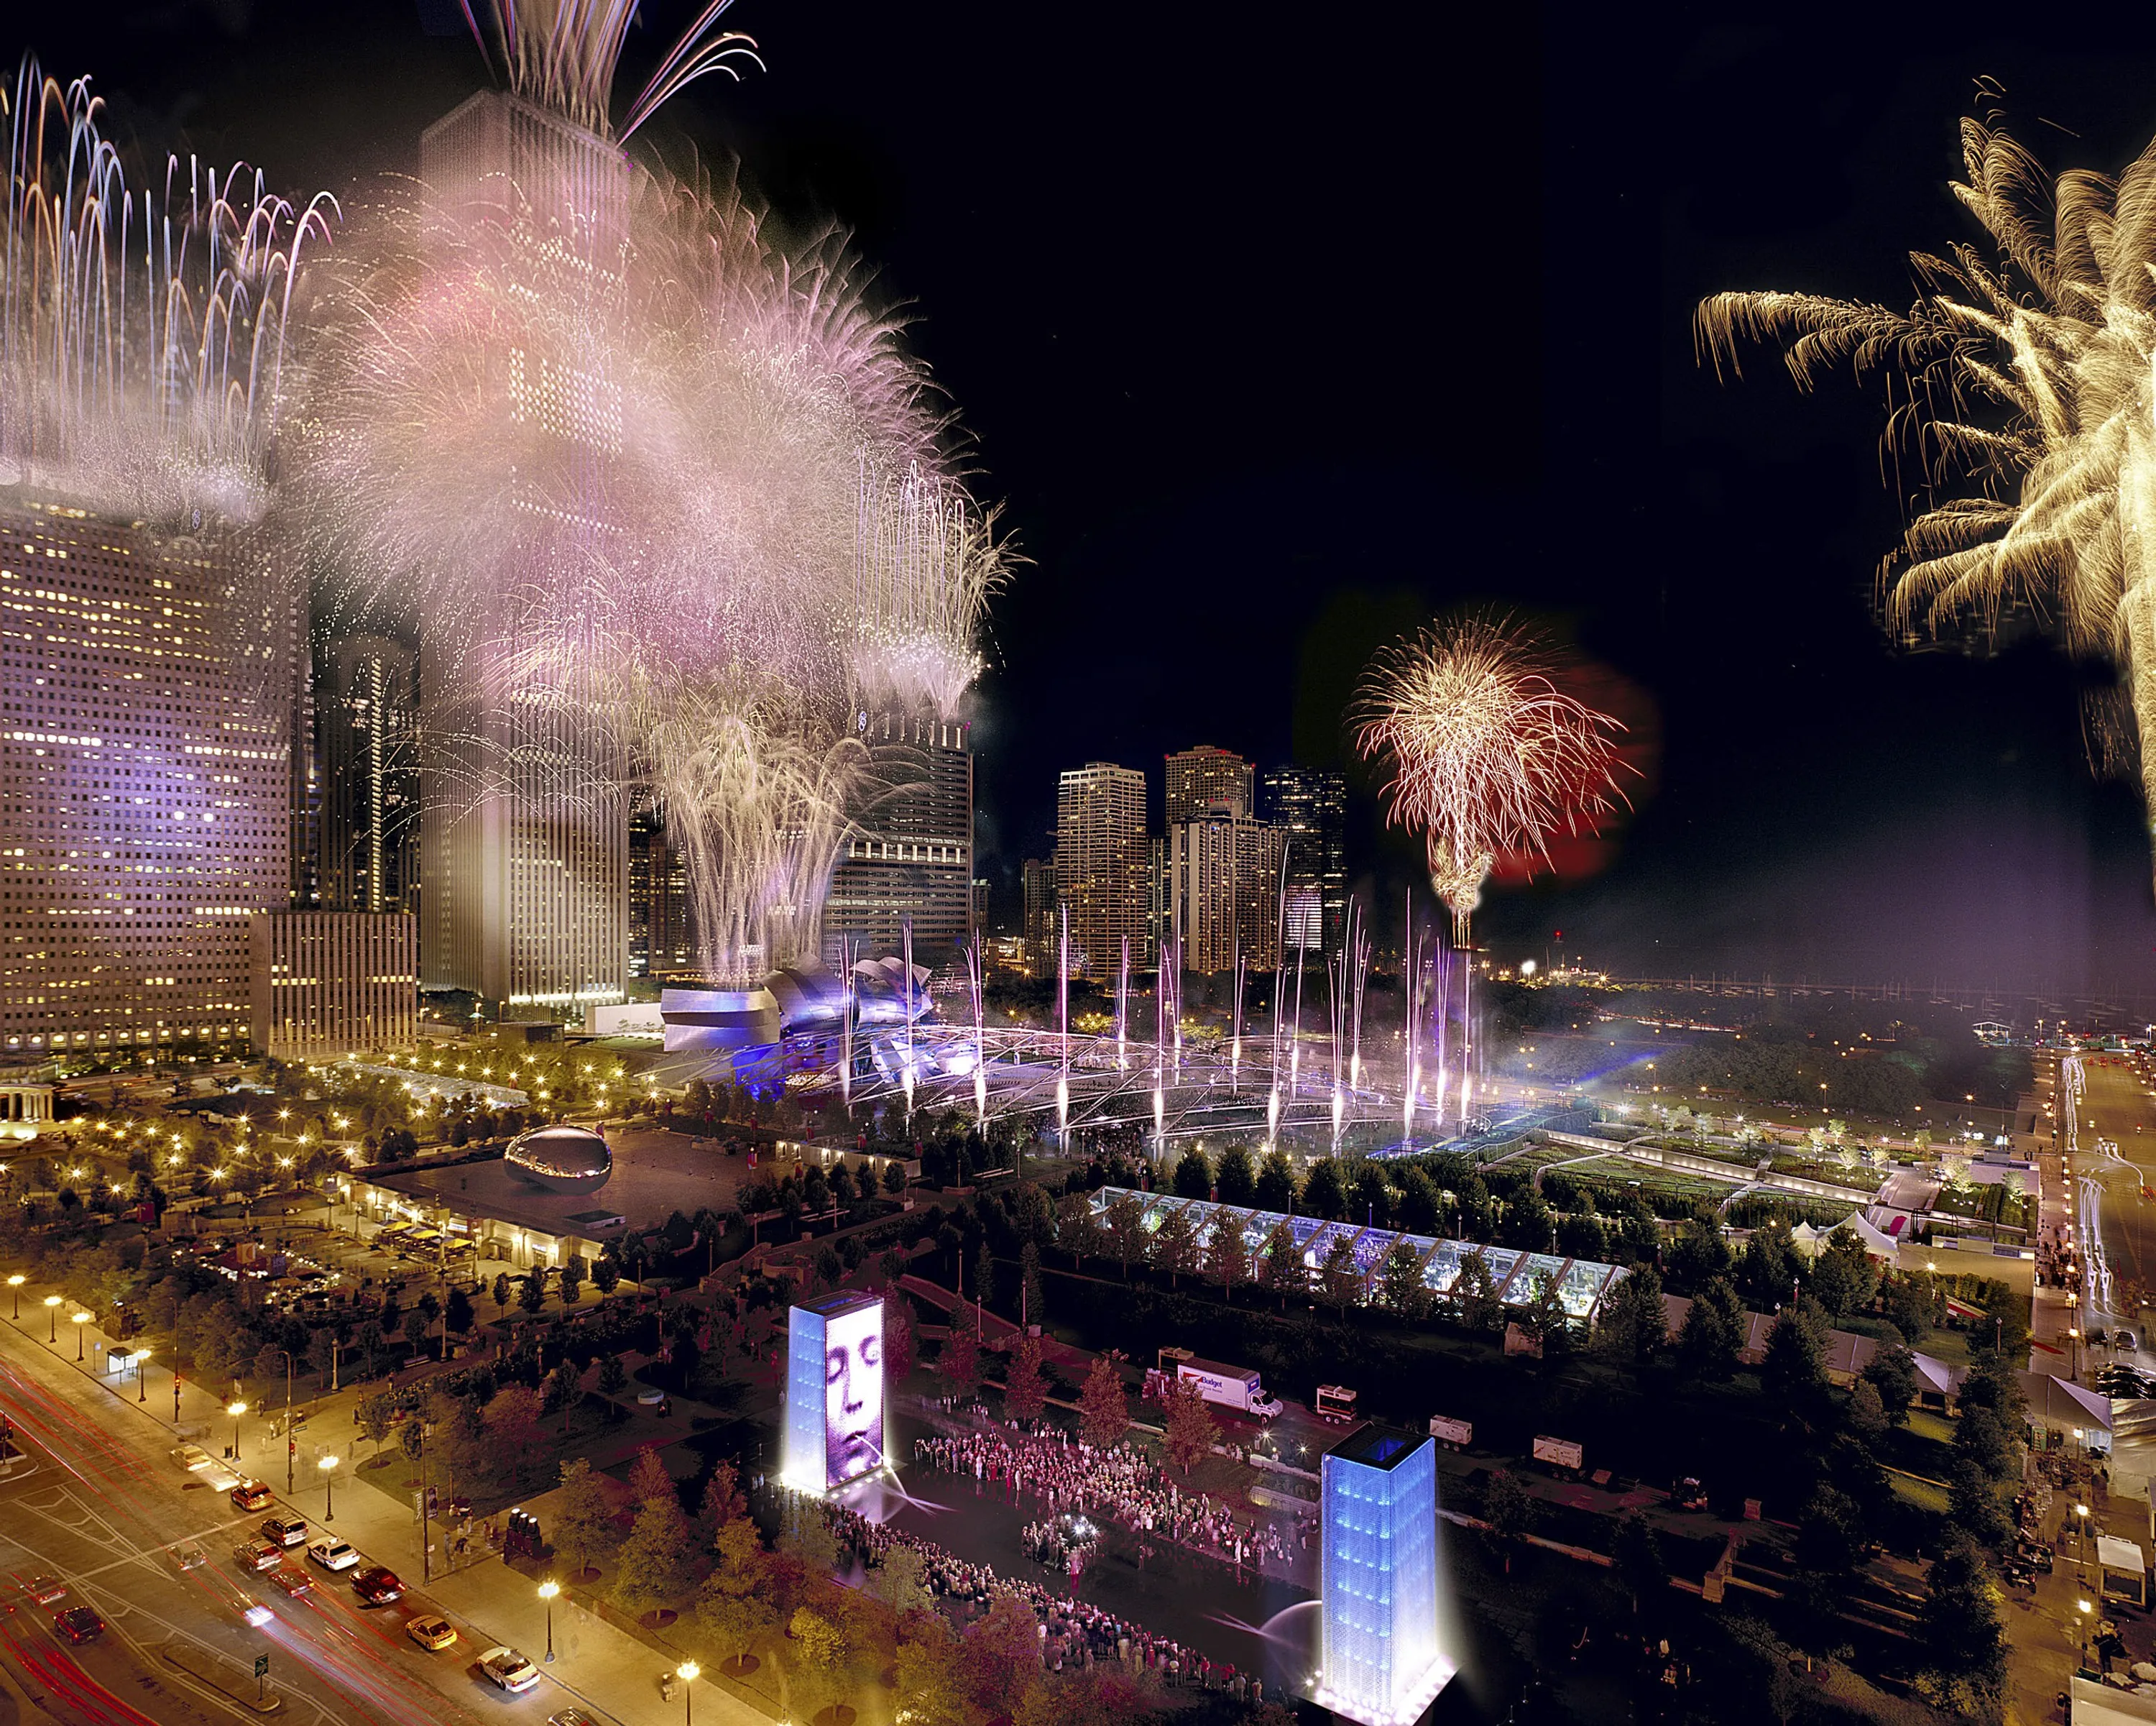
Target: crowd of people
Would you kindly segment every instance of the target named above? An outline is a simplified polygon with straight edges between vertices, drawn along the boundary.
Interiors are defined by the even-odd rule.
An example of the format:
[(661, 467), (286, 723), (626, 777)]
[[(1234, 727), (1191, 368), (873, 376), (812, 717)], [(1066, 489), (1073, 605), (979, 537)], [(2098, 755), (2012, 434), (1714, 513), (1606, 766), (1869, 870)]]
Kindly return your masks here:
[(1091, 1603), (1059, 1594), (1028, 1580), (1005, 1578), (988, 1564), (964, 1561), (930, 1540), (886, 1523), (878, 1524), (850, 1508), (829, 1503), (825, 1508), (829, 1528), (840, 1544), (864, 1565), (880, 1564), (888, 1553), (902, 1547), (919, 1557), (923, 1585), (957, 1608), (963, 1623), (988, 1612), (995, 1593), (1009, 1593), (1026, 1603), (1040, 1622), (1043, 1668), (1054, 1672), (1085, 1672), (1112, 1661), (1129, 1670), (1150, 1672), (1166, 1685), (1190, 1685), (1224, 1692), (1240, 1702), (1263, 1703), (1266, 1692), (1262, 1678), (1210, 1658)]
[(1184, 1492), (1156, 1461), (1126, 1444), (1101, 1450), (1061, 1431), (1037, 1436), (1002, 1430), (933, 1435), (915, 1440), (915, 1463), (993, 1486), (1014, 1501), (1022, 1492), (1044, 1502), (1052, 1513), (1083, 1512), (1109, 1519), (1142, 1535), (1155, 1535), (1244, 1568), (1286, 1572), (1310, 1543), (1316, 1511), (1296, 1518), (1291, 1527), (1247, 1516), (1209, 1493)]
[(1041, 1564), (1065, 1569), (1075, 1582), (1100, 1540), (1100, 1529), (1079, 1513), (1066, 1513), (1025, 1525), (1021, 1531), (1021, 1541), (1030, 1557)]

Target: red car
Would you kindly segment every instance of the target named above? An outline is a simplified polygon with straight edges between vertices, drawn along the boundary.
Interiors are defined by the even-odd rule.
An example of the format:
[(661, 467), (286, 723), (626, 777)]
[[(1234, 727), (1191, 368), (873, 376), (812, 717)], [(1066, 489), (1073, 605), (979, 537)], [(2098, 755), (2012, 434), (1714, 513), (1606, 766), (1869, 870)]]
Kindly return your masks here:
[(359, 1571), (353, 1578), (353, 1586), (362, 1600), (369, 1605), (385, 1605), (398, 1600), (402, 1594), (402, 1581), (386, 1567), (374, 1566)]
[(55, 1615), (54, 1629), (73, 1644), (80, 1645), (95, 1641), (103, 1634), (106, 1624), (95, 1610), (87, 1605), (79, 1605)]

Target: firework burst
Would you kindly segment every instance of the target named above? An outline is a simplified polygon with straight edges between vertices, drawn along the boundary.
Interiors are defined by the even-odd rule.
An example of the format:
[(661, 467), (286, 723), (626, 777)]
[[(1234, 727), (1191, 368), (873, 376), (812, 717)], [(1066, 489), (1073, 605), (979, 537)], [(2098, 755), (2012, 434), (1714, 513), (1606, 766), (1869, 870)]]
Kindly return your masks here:
[(2099, 767), (2138, 765), (2146, 807), (2156, 814), (2156, 419), (2151, 385), (2156, 329), (2156, 142), (2115, 180), (2079, 170), (2051, 176), (2005, 133), (1972, 117), (1961, 127), (1965, 178), (1952, 188), (1980, 227), (1982, 242), (1910, 255), (1917, 292), (1907, 312), (1800, 292), (1723, 293), (1702, 302), (1695, 322), (1702, 358), (1735, 376), (1743, 342), (1777, 344), (1800, 389), (1845, 365), (1857, 379), (1882, 378), (1889, 403), (1885, 450), (1920, 475), (1926, 504), (1880, 568), (1887, 626), (1906, 640), (1974, 624), (1987, 631), (2016, 609), (2047, 620), (2070, 651), (2107, 660), (2123, 684), (2093, 704), (2091, 745)]
[(1548, 842), (1557, 832), (1589, 830), (1622, 799), (1617, 785), (1619, 722), (1563, 693), (1551, 680), (1558, 663), (1540, 638), (1503, 619), (1469, 614), (1435, 623), (1414, 637), (1380, 651), (1366, 672), (1354, 712), (1358, 751), (1383, 765), (1388, 823), (1423, 835), (1432, 886), (1448, 906), (1461, 937), (1491, 869), (1501, 855), (1548, 861)]

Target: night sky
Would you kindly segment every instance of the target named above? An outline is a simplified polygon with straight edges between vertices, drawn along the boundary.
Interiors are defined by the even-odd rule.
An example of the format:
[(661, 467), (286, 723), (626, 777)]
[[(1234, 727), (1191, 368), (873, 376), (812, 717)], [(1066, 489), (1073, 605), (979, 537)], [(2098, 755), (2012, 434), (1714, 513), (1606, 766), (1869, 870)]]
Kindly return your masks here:
[[(1204, 3), (1114, 13), (960, 0), (916, 8), (740, 0), (731, 21), (758, 38), (770, 71), (696, 86), (651, 131), (665, 153), (731, 154), (789, 219), (847, 223), (963, 414), (983, 495), (1000, 497), (1029, 566), (998, 606), (978, 717), (983, 866), (1010, 909), (1019, 860), (1043, 852), (1060, 768), (1109, 758), (1158, 775), (1165, 752), (1206, 741), (1274, 763), (1340, 763), (1339, 710), (1369, 649), (1447, 604), (1491, 600), (1535, 615), (1620, 676), (1660, 761), (1599, 876), (1492, 896), (1479, 926), (1505, 958), (1564, 947), (1622, 970), (2156, 991), (2156, 907), (2137, 798), (2087, 770), (2076, 693), (2088, 676), (2033, 637), (1994, 655), (1891, 652), (1872, 619), (1872, 576), (1902, 518), (1880, 475), (1878, 394), (1831, 383), (1805, 401), (1766, 352), (1729, 388), (1693, 364), (1691, 308), (1717, 288), (1780, 286), (1907, 303), (1907, 251), (1974, 236), (1946, 188), (1980, 74), (1996, 80), (2010, 129), (2053, 166), (2116, 170), (2156, 131), (2156, 36), (2106, 28), (2070, 54), (2038, 38), (2059, 15), (2026, 8), (2000, 25), (1839, 28), (1824, 14), (1732, 25), (1717, 8), (1637, 25), (1619, 8), (1404, 8), (1291, 12)], [(344, 7), (126, 3), (13, 14), (14, 38), (59, 73), (90, 72), (142, 143), (259, 162), (291, 192), (416, 165), (417, 131), (485, 80), (449, 0)], [(1392, 921), (1418, 853), (1380, 833), (1365, 789), (1353, 809), (1350, 867)], [(658, 0), (629, 75), (695, 8)]]

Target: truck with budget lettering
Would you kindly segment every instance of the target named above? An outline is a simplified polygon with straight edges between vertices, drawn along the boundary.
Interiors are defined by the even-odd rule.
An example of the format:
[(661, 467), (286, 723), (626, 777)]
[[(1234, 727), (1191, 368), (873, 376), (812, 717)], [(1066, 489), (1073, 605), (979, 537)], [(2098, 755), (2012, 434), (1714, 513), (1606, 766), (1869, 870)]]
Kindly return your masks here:
[(1199, 1359), (1183, 1348), (1164, 1348), (1160, 1352), (1161, 1375), (1194, 1384), (1205, 1401), (1264, 1420), (1281, 1414), (1284, 1405), (1265, 1395), (1259, 1371)]

